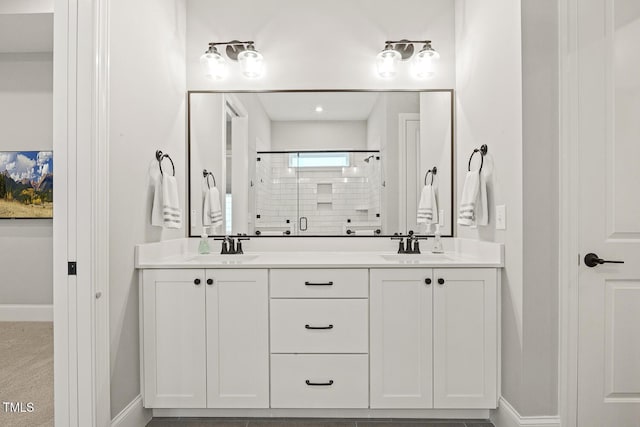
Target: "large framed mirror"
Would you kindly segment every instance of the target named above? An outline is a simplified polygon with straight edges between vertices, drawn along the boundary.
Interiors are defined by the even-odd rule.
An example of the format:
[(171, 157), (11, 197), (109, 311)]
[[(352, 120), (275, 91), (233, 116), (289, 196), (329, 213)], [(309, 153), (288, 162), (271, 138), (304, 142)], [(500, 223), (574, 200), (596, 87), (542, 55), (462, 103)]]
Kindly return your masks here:
[(189, 235), (194, 237), (206, 232), (210, 235), (295, 236), (388, 236), (394, 233), (432, 235), (437, 231), (444, 236), (453, 236), (454, 141), (453, 90), (409, 91), (301, 91), (230, 92), (194, 91), (188, 93)]

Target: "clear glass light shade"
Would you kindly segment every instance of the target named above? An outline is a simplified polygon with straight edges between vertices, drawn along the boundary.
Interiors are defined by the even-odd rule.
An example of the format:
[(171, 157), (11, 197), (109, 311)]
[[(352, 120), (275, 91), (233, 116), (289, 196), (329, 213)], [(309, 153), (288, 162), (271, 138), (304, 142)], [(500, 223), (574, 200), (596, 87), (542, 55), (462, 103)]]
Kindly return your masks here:
[(440, 57), (437, 51), (434, 50), (429, 46), (418, 52), (413, 60), (412, 69), (414, 76), (419, 79), (429, 79), (434, 77), (436, 73), (436, 65)]
[(380, 77), (385, 78), (391, 78), (395, 76), (398, 64), (401, 58), (400, 53), (390, 48), (386, 48), (376, 56), (376, 65), (377, 71)]
[(216, 80), (220, 80), (226, 77), (228, 72), (226, 61), (217, 51), (209, 51), (202, 55), (200, 59), (203, 71), (206, 77), (210, 79)]
[(264, 69), (264, 62), (263, 55), (256, 51), (251, 49), (248, 49), (241, 52), (238, 56), (238, 61), (240, 65), (243, 75), (248, 78), (258, 78), (262, 76)]

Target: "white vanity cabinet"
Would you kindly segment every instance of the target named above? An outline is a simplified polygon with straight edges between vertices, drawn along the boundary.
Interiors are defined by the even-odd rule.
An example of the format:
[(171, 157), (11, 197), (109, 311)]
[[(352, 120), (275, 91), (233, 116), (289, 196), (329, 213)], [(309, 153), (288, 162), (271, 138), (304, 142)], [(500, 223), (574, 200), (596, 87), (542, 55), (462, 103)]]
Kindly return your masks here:
[(142, 272), (141, 318), (144, 406), (150, 408), (267, 408), (269, 404), (268, 283), (267, 269), (223, 269), (215, 270), (193, 269), (149, 269)]
[(433, 373), (432, 369), (433, 349), (432, 331), (433, 289), (432, 269), (372, 269), (370, 276), (370, 408), (433, 408)]
[(433, 269), (433, 343), (434, 407), (443, 409), (452, 408), (497, 408), (498, 350), (498, 269), (461, 268), (459, 269)]
[(271, 408), (367, 408), (369, 404), (368, 357), (369, 348), (368, 331), (368, 269), (272, 269), (270, 273), (271, 298), (270, 302), (271, 372)]
[(419, 269), (371, 269), (370, 321), (371, 408), (426, 408), (449, 409), (493, 408), (497, 407), (498, 293), (497, 269), (468, 268), (450, 269)]

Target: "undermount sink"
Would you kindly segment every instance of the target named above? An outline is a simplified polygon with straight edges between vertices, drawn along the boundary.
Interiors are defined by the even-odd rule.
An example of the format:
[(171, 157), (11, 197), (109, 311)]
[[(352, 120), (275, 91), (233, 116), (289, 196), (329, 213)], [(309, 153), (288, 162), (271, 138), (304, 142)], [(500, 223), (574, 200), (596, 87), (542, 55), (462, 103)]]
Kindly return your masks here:
[(260, 255), (250, 254), (228, 254), (224, 255), (218, 254), (199, 254), (194, 256), (190, 256), (185, 259), (188, 261), (192, 261), (200, 263), (217, 264), (240, 264), (249, 262), (255, 260)]
[(424, 253), (422, 254), (395, 254), (381, 255), (382, 258), (387, 261), (403, 263), (428, 263), (432, 262), (449, 261), (453, 259), (443, 253), (439, 254), (433, 253)]

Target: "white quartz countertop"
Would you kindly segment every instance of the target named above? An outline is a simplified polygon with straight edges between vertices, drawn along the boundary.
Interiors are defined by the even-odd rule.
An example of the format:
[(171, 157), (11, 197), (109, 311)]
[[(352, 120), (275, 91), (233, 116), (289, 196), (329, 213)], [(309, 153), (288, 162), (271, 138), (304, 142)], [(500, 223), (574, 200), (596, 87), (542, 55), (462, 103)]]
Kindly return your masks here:
[(398, 254), (392, 251), (351, 250), (341, 251), (317, 250), (304, 250), (288, 251), (284, 250), (262, 251), (245, 250), (245, 255), (223, 255), (216, 253), (201, 255), (194, 250), (192, 243), (178, 245), (178, 241), (168, 241), (173, 243), (162, 245), (163, 242), (137, 246), (136, 251), (136, 267), (140, 269), (194, 268), (464, 268), (499, 268), (504, 266), (502, 244), (481, 242), (479, 246), (471, 244), (448, 244), (443, 254), (435, 254), (428, 250), (422, 250), (422, 254)]

